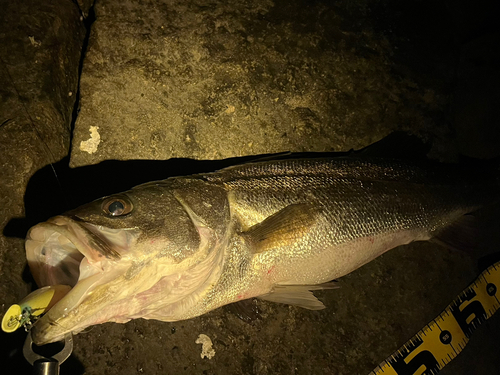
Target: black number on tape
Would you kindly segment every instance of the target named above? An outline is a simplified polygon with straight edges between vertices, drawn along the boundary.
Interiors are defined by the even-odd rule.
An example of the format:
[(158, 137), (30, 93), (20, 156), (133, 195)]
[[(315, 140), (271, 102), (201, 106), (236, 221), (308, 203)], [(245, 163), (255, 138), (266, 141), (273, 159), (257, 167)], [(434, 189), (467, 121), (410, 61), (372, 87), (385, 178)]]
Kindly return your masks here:
[[(452, 304), (451, 309), (452, 313), (463, 332), (469, 338), (478, 325), (487, 319), (486, 313), (480, 301), (477, 300), (471, 301), (471, 300), (476, 297), (476, 292), (472, 289), (468, 289), (461, 294), (456, 302)], [(471, 302), (461, 310), (459, 307), (470, 300)]]
[(440, 341), (444, 344), (450, 344), (452, 339), (452, 335), (451, 334), (448, 330), (445, 330), (440, 333)]
[(412, 375), (423, 366), (425, 367), (425, 371), (420, 373), (423, 375), (433, 375), (438, 373), (439, 369), (437, 361), (431, 352), (424, 350), (415, 355), (408, 363), (405, 360), (408, 356), (416, 350), (424, 342), (421, 338), (417, 336), (395, 354), (393, 358), (388, 361), (398, 375)]
[(486, 289), (489, 296), (493, 296), (495, 295), (497, 290), (496, 285), (492, 283), (488, 283)]

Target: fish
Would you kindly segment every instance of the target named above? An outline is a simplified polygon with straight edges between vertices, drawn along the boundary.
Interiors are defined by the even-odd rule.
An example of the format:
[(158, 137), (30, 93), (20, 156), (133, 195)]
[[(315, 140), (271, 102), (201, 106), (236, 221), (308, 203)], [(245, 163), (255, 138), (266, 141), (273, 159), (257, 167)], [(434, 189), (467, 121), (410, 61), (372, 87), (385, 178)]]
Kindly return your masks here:
[(269, 160), (233, 166), (215, 172), (176, 177), (145, 183), (127, 191), (99, 199), (34, 226), (28, 232), (25, 245), (28, 264), (38, 287), (69, 285), (68, 291), (31, 329), (32, 340), (39, 345), (61, 340), (68, 332), (75, 334), (90, 326), (107, 322), (125, 323), (136, 318), (153, 319), (170, 322), (194, 318), (222, 306), (255, 298), (317, 310), (326, 308), (311, 291), (337, 287), (334, 282), (393, 248), (415, 241), (432, 240), (460, 250), (469, 246), (465, 234), (471, 233), (471, 213), (499, 198), (498, 172), (482, 174), (475, 170), (465, 172), (450, 165), (431, 165), (391, 159), (344, 156)]

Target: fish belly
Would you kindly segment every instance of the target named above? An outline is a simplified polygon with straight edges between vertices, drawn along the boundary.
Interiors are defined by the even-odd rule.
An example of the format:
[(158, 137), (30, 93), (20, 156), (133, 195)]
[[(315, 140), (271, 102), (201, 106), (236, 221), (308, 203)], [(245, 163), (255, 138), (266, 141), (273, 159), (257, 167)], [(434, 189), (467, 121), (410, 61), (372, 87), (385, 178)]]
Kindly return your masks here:
[(364, 237), (345, 243), (332, 245), (325, 248), (316, 248), (310, 247), (306, 252), (292, 252), (282, 249), (266, 254), (257, 254), (253, 259), (254, 268), (260, 272), (271, 284), (286, 285), (311, 285), (323, 283), (339, 278), (353, 271), (376, 258), (392, 248), (415, 241), (431, 239), (429, 234), (421, 230), (407, 230), (396, 232)]

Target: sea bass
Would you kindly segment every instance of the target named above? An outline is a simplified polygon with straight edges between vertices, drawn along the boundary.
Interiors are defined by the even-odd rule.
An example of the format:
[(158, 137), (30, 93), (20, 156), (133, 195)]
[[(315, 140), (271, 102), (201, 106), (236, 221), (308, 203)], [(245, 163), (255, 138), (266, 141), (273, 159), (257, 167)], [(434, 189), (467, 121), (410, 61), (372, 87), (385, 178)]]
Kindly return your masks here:
[(34, 226), (27, 235), (26, 249), (29, 266), (38, 286), (70, 285), (71, 290), (42, 317), (37, 321), (32, 330), (33, 341), (39, 345), (59, 340), (68, 332), (76, 333), (91, 325), (107, 322), (123, 323), (136, 318), (176, 321), (196, 317), (224, 305), (255, 297), (312, 309), (325, 308), (310, 291), (333, 286), (329, 282), (353, 271), (392, 248), (415, 241), (435, 239), (453, 246), (457, 244), (458, 227), (467, 226), (468, 214), (498, 196), (498, 183), (494, 179), (482, 181), (452, 172), (449, 167), (431, 168), (391, 160), (338, 157), (332, 158), (265, 161), (226, 168), (217, 172), (168, 179), (144, 184), (122, 193), (100, 199)]

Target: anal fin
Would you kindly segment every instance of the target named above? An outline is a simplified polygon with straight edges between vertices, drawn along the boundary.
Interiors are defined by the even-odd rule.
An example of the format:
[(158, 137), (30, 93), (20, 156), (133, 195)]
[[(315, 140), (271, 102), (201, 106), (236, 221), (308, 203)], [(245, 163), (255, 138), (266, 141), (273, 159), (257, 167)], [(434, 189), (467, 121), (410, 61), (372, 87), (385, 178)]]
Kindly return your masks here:
[(316, 285), (277, 285), (272, 292), (258, 297), (260, 299), (280, 303), (289, 304), (311, 310), (320, 310), (325, 308), (324, 304), (316, 298), (312, 292), (313, 290), (334, 289), (339, 287), (335, 281), (322, 284)]

